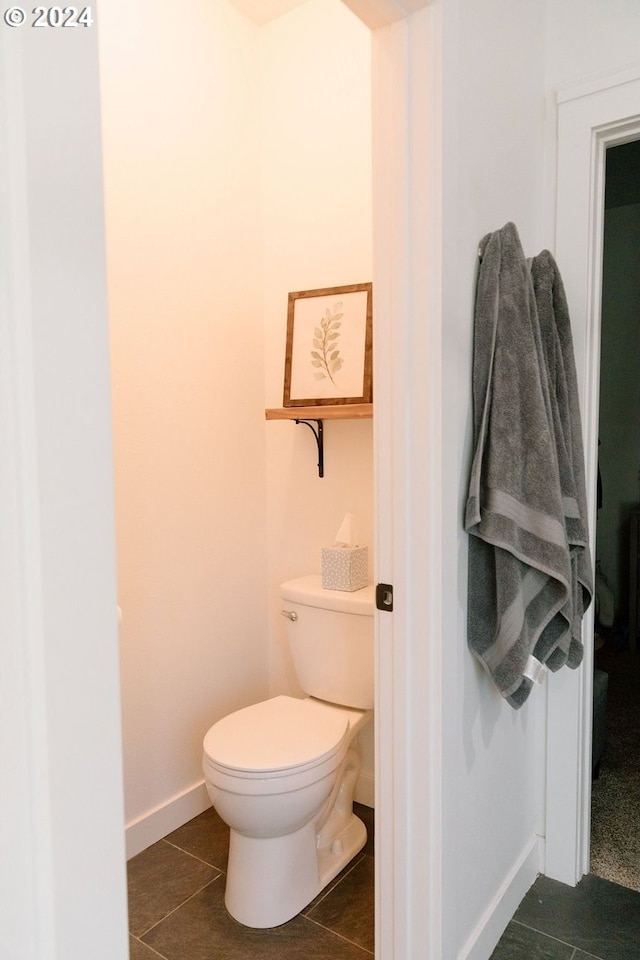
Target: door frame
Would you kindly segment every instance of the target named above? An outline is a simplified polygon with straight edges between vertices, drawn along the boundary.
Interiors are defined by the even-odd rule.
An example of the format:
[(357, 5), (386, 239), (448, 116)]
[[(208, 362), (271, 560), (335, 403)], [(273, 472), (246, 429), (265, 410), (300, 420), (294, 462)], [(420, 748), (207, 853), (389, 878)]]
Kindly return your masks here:
[[(95, 41), (65, 51), (65, 70), (57, 70), (58, 44), (39, 49), (39, 38), (3, 30), (0, 44), (5, 84), (0, 86), (0, 156), (6, 157), (2, 186), (7, 203), (0, 227), (0, 249), (12, 253), (1, 261), (8, 366), (0, 441), (0, 512), (13, 522), (0, 543), (0, 561), (13, 576), (0, 579), (3, 643), (0, 664), (12, 681), (7, 698), (0, 698), (0, 726), (11, 733), (11, 775), (5, 799), (16, 816), (5, 831), (8, 856), (21, 870), (2, 878), (14, 906), (11, 927), (2, 933), (7, 950), (37, 960), (84, 953), (82, 939), (69, 940), (81, 876), (69, 868), (82, 850), (88, 877), (99, 864), (100, 884), (83, 883), (84, 933), (91, 939), (107, 902), (112, 922), (99, 955), (125, 959), (127, 950), (117, 645), (112, 476), (104, 254)], [(376, 953), (378, 960), (441, 960), (441, 833), (442, 734), (440, 552), (441, 371), (440, 366), (440, 3), (423, 0), (345, 0), (373, 31), (374, 197), (374, 280), (376, 291), (375, 422), (376, 578), (395, 586), (395, 612), (376, 617), (376, 760), (377, 764)], [(42, 166), (30, 151), (59, 113), (85, 155), (78, 195), (95, 213), (91, 241), (76, 251), (95, 316), (82, 326), (82, 358), (50, 332), (70, 322), (64, 303), (51, 300), (49, 314), (38, 318), (50, 349), (44, 364), (31, 299), (43, 296), (46, 278), (35, 276), (29, 229), (64, 222), (70, 244), (84, 236), (85, 220), (56, 214), (43, 204)], [(97, 499), (73, 503), (73, 531), (87, 548), (79, 552), (64, 514), (51, 508), (51, 493), (65, 495), (64, 476), (75, 476), (80, 467)], [(88, 403), (81, 416), (55, 418), (81, 377)], [(67, 456), (55, 490), (44, 482), (43, 463), (61, 462), (58, 429), (63, 422)], [(73, 575), (94, 569), (89, 596), (67, 598)], [(61, 87), (91, 77), (78, 114), (76, 98), (59, 95)], [(90, 775), (94, 792), (103, 787), (99, 810), (84, 802), (83, 780)], [(105, 669), (87, 668), (89, 622), (94, 649), (105, 659)], [(52, 836), (50, 816), (58, 808), (74, 827)], [(92, 744), (77, 764), (68, 727)], [(58, 577), (65, 589), (44, 595), (42, 579)], [(85, 381), (89, 356), (101, 372), (90, 388)], [(48, 67), (56, 82), (31, 100)], [(69, 683), (83, 695), (74, 705), (68, 701)], [(102, 855), (94, 857), (97, 820)], [(51, 702), (59, 708), (52, 724), (46, 711)], [(88, 468), (86, 447), (100, 453)]]
[[(442, 437), (441, 290), (441, 218), (440, 3), (394, 0), (393, 7), (404, 14), (393, 23), (373, 30), (373, 271), (376, 323), (374, 361), (375, 579), (394, 586), (394, 612), (376, 614), (376, 960), (404, 960), (408, 957), (441, 960), (443, 953), (442, 815), (441, 807), (443, 710), (441, 649), (442, 615), (440, 570), (442, 498), (440, 473)], [(352, 9), (365, 6), (358, 0), (345, 0)]]
[(126, 960), (128, 943), (123, 814), (110, 406), (97, 45), (95, 29), (46, 39), (42, 30), (2, 30), (0, 34), (0, 513), (0, 803), (0, 893), (3, 909), (0, 925), (0, 955), (35, 960), (74, 960), (88, 954), (97, 960)]
[[(604, 223), (605, 154), (608, 147), (640, 138), (640, 68), (633, 68), (611, 77), (573, 85), (558, 92), (558, 140), (556, 222), (556, 257), (561, 268), (571, 313), (584, 436), (586, 478), (592, 558), (595, 562), (597, 451), (599, 407), (601, 279)], [(546, 822), (546, 875), (573, 886), (590, 870), (591, 730), (592, 724), (594, 603), (583, 618), (584, 666), (580, 671), (562, 671), (549, 677)]]

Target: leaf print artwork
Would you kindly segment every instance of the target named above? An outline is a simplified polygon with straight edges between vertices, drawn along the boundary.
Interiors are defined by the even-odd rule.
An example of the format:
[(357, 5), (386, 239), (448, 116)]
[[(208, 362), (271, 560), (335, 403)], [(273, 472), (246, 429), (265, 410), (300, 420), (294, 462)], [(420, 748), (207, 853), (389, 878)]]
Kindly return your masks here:
[(340, 301), (333, 305), (333, 311), (328, 306), (319, 326), (314, 328), (313, 347), (311, 354), (311, 364), (315, 368), (314, 379), (318, 381), (328, 379), (335, 385), (334, 377), (339, 371), (343, 365), (343, 360), (340, 355), (340, 349), (338, 343), (343, 314), (342, 310), (343, 305)]
[(285, 353), (283, 407), (371, 403), (372, 305), (372, 283), (292, 292), (288, 293), (286, 347)]

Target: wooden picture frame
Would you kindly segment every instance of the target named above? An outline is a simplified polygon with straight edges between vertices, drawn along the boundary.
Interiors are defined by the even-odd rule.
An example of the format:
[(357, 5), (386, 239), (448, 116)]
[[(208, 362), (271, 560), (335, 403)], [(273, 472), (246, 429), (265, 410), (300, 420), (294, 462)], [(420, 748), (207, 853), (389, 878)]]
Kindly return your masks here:
[(284, 378), (284, 407), (370, 403), (372, 399), (372, 283), (363, 283), (344, 286), (288, 293), (287, 333)]

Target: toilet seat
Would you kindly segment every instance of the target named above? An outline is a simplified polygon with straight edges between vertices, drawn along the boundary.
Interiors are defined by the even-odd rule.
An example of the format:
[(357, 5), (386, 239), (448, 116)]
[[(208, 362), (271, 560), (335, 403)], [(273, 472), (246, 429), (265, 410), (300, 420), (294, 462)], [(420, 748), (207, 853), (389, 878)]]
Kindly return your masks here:
[(225, 717), (214, 725), (205, 736), (203, 748), (208, 767), (224, 775), (238, 778), (263, 781), (298, 775), (328, 762), (343, 750), (348, 739), (350, 726), (349, 715), (352, 711), (343, 711), (333, 706), (309, 699), (303, 700), (286, 696), (279, 696), (239, 710)]

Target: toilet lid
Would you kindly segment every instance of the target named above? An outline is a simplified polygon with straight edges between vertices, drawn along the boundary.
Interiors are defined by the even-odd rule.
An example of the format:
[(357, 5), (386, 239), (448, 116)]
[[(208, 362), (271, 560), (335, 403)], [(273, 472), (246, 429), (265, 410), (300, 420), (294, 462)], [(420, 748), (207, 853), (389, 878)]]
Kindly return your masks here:
[(349, 727), (348, 717), (333, 708), (314, 701), (279, 696), (234, 712), (216, 723), (207, 733), (204, 740), (204, 752), (215, 765), (248, 774), (265, 775), (303, 766), (313, 766), (328, 758), (340, 748)]

